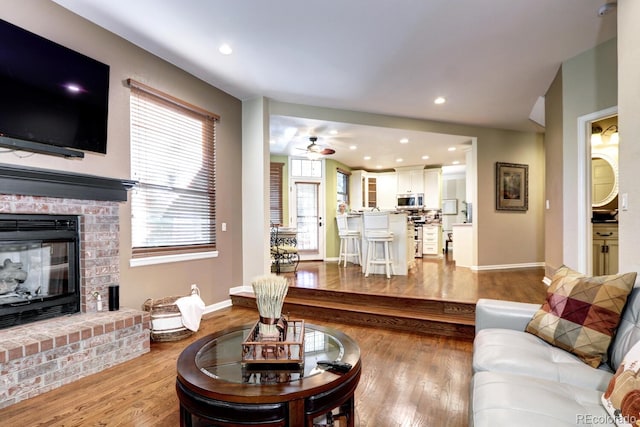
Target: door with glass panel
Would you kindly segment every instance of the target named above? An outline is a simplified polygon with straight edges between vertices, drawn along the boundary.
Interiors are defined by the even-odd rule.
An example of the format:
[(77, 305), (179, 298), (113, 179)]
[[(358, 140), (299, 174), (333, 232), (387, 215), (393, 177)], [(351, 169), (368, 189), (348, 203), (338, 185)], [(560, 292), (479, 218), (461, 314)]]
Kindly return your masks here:
[(321, 214), (320, 199), (320, 182), (293, 181), (293, 186), (293, 215), (292, 222), (295, 226), (297, 230), (297, 244), (299, 253), (302, 260), (321, 260), (324, 253), (324, 222)]

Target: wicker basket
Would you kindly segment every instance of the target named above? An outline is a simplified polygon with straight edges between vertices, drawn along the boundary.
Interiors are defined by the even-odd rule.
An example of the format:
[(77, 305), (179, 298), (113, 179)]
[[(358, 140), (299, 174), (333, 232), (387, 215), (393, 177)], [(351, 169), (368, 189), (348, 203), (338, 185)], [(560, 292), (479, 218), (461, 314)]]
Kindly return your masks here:
[(183, 296), (171, 296), (158, 299), (147, 299), (143, 305), (143, 310), (150, 312), (151, 324), (151, 340), (158, 342), (177, 341), (191, 336), (194, 332), (186, 328), (182, 323), (182, 317), (179, 309), (175, 302)]

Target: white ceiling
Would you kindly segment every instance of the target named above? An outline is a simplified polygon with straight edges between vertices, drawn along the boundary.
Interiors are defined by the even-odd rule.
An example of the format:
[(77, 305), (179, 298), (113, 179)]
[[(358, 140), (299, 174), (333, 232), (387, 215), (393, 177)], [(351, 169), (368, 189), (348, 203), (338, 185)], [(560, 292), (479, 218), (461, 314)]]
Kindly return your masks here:
[[(534, 104), (547, 90), (562, 62), (611, 38), (616, 36), (616, 11), (600, 18), (598, 10), (606, 0), (331, 0), (313, 1), (287, 0), (53, 0), (65, 7), (242, 100), (263, 96), (283, 102), (516, 130), (541, 131), (541, 127), (529, 119)], [(430, 156), (426, 164), (452, 161), (436, 154), (436, 145), (464, 145), (468, 138), (412, 133), (286, 117), (272, 117), (272, 152), (295, 153), (308, 144), (308, 130), (341, 127), (335, 139), (317, 132), (323, 143), (337, 150), (333, 157), (350, 166), (397, 167), (396, 158), (403, 157), (405, 167), (425, 154)], [(234, 54), (225, 56), (217, 51), (221, 43), (230, 43)], [(282, 135), (294, 126), (298, 131), (293, 141), (284, 141)], [(436, 96), (446, 96), (446, 104), (434, 105)], [(396, 143), (403, 136), (411, 141), (402, 147)], [(367, 165), (362, 157), (367, 154), (375, 158)], [(348, 144), (358, 145), (358, 150), (349, 150)]]

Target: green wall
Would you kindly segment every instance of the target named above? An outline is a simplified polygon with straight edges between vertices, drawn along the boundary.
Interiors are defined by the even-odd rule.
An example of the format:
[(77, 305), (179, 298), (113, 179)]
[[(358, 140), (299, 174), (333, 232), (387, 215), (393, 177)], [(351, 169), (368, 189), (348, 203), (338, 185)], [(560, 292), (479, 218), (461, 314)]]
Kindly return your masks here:
[[(337, 191), (337, 169), (351, 171), (350, 167), (343, 164), (332, 159), (327, 158), (324, 163), (325, 185), (325, 201), (324, 226), (326, 249), (326, 258), (337, 258), (339, 253), (339, 241), (336, 223), (337, 201), (336, 197)], [(289, 193), (288, 189), (289, 175), (289, 156), (270, 155), (270, 162), (280, 163), (284, 163), (282, 184), (283, 192), (283, 204), (284, 226), (289, 226), (288, 222), (289, 214)]]
[(339, 241), (337, 227), (335, 219), (337, 214), (337, 169), (351, 171), (351, 168), (343, 164), (332, 159), (325, 159), (325, 204), (326, 208), (325, 217), (325, 226), (326, 258), (337, 258), (339, 254)]

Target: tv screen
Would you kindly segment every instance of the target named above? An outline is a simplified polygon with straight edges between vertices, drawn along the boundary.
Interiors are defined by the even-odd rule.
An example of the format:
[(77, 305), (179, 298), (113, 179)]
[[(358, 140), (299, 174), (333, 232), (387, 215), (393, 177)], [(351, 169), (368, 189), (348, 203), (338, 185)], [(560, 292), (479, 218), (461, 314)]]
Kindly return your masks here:
[(0, 19), (0, 137), (86, 151), (106, 153), (109, 77), (109, 66)]

